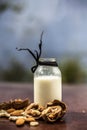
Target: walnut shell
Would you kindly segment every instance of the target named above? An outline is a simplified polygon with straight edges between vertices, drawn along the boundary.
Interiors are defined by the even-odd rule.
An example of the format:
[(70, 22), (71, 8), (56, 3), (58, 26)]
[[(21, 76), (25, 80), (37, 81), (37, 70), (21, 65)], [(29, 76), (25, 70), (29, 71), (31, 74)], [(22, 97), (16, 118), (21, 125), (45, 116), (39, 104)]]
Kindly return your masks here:
[(58, 100), (54, 100), (54, 101), (47, 103), (47, 107), (42, 111), (42, 117), (45, 121), (50, 122), (54, 122), (59, 119), (63, 117), (66, 112), (66, 107), (65, 103), (62, 102)]
[(27, 99), (23, 100), (19, 99), (14, 99), (16, 100), (12, 101), (12, 107), (16, 109), (22, 109), (28, 106), (29, 104), (29, 100)]
[(25, 109), (25, 113), (35, 118), (36, 119), (42, 118), (41, 117), (41, 112), (43, 111), (44, 107), (39, 105), (40, 104), (35, 103), (32, 103)]
[(12, 106), (11, 101), (7, 102), (0, 103), (0, 110), (3, 110), (1, 109), (5, 110), (10, 109)]
[(18, 109), (22, 109), (28, 106), (30, 102), (29, 101), (28, 99), (23, 100), (21, 99), (14, 99), (16, 100), (11, 100), (8, 102), (6, 102), (0, 103), (0, 110), (3, 109), (3, 110), (7, 110), (11, 108)]

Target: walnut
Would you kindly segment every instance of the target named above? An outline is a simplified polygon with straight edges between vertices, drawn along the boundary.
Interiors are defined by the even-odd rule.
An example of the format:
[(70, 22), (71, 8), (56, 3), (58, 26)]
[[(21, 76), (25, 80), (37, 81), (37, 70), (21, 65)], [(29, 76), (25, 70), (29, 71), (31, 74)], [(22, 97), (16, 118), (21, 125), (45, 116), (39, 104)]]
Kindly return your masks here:
[[(65, 103), (58, 100), (53, 100), (52, 102), (48, 102), (45, 107), (42, 106), (36, 103), (32, 103), (30, 104), (28, 99), (23, 100), (19, 99), (14, 99), (16, 100), (10, 100), (9, 102), (5, 102), (0, 104), (0, 117), (8, 117), (9, 120), (15, 121), (17, 126), (21, 126), (22, 125), (26, 122), (26, 123), (30, 123), (30, 126), (36, 126), (40, 124), (35, 120), (42, 118), (47, 122), (51, 122), (52, 123), (62, 118), (66, 112), (67, 109), (65, 108), (67, 108)], [(4, 109), (1, 109), (2, 108)]]
[(65, 103), (61, 101), (57, 100), (53, 100), (52, 102), (47, 103), (47, 107), (52, 106), (61, 106), (62, 110), (60, 118), (62, 118), (66, 112), (67, 111), (67, 107)]
[(59, 119), (63, 117), (66, 112), (66, 105), (62, 102), (58, 100), (54, 100), (54, 101), (47, 103), (47, 107), (42, 111), (42, 117), (45, 121), (50, 122), (54, 122)]
[(42, 118), (41, 117), (41, 113), (44, 108), (42, 107), (44, 106), (40, 106), (40, 105), (35, 103), (31, 103), (25, 110), (25, 113), (35, 118), (36, 119)]
[(36, 119), (40, 118), (41, 114), (41, 112), (37, 110), (31, 109), (26, 112), (26, 113), (30, 115)]
[(12, 101), (12, 107), (16, 109), (22, 109), (28, 106), (30, 103), (28, 99), (23, 100), (19, 99), (14, 99), (16, 100)]
[(23, 100), (21, 99), (14, 99), (16, 100), (11, 100), (8, 102), (6, 102), (0, 103), (0, 110), (3, 109), (3, 110), (7, 110), (11, 108), (18, 109), (23, 109), (29, 105), (30, 103), (28, 99)]
[(38, 109), (39, 105), (36, 103), (31, 103), (30, 106), (29, 104), (25, 110), (25, 112), (31, 109)]

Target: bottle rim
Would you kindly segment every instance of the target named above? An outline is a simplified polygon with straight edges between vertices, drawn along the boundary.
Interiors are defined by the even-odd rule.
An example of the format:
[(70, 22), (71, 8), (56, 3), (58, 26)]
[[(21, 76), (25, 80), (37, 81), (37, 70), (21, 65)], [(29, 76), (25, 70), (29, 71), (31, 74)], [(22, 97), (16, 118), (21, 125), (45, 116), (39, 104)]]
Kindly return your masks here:
[(38, 64), (41, 65), (56, 66), (58, 66), (58, 65), (55, 58), (40, 58)]

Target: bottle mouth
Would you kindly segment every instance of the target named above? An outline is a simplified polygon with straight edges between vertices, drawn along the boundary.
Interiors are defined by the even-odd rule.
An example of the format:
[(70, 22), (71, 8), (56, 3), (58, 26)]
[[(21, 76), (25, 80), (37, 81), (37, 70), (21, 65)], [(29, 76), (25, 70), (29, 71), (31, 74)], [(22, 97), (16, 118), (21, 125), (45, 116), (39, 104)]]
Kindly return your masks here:
[(58, 66), (58, 65), (55, 58), (40, 58), (38, 64), (41, 65), (56, 66)]

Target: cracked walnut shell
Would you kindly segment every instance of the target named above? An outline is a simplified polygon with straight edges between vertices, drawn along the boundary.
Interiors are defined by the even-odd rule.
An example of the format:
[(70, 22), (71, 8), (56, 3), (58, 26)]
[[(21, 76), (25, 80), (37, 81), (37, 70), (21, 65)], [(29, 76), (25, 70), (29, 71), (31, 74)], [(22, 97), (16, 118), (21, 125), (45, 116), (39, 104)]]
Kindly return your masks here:
[(54, 101), (47, 103), (47, 107), (42, 111), (42, 117), (45, 121), (50, 122), (54, 122), (59, 119), (63, 117), (66, 112), (66, 107), (65, 103), (62, 102), (58, 100), (54, 100)]

